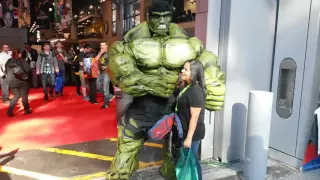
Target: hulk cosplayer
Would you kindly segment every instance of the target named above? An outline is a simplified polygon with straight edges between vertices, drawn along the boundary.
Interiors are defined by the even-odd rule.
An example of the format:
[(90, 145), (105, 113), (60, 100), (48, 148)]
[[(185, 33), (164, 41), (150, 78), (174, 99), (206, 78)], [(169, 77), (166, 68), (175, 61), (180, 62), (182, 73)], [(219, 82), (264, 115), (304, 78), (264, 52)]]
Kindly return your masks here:
[[(138, 157), (140, 149), (147, 138), (147, 131), (155, 125), (157, 121), (167, 114), (173, 112), (175, 101), (173, 94), (179, 74), (186, 60), (197, 59), (202, 62), (205, 69), (206, 89), (207, 87), (206, 107), (208, 110), (215, 111), (220, 110), (224, 103), (225, 86), (224, 83), (225, 80), (224, 73), (220, 71), (216, 55), (210, 52), (205, 50), (200, 40), (195, 37), (189, 38), (181, 27), (171, 22), (173, 10), (171, 6), (167, 1), (153, 0), (153, 4), (149, 12), (149, 18), (147, 22), (143, 22), (132, 29), (124, 36), (123, 41), (115, 42), (109, 49), (110, 57), (108, 67), (108, 72), (113, 84), (120, 87), (123, 92), (133, 96), (133, 100), (126, 111), (125, 116), (119, 123), (117, 151), (110, 168), (107, 172), (106, 179), (129, 179), (135, 170), (138, 169), (139, 163)], [(161, 169), (162, 175), (168, 179), (175, 179), (175, 168), (171, 152), (171, 142), (172, 132), (166, 139), (164, 148), (166, 152), (164, 156), (164, 164)]]

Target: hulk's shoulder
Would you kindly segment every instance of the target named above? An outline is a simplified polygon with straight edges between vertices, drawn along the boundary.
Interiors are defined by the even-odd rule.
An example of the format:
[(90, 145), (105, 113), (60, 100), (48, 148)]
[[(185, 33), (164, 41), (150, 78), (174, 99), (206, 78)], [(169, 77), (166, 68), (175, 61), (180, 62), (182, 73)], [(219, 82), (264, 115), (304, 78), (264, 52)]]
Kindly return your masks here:
[[(124, 42), (130, 42), (134, 40), (146, 38), (150, 38), (152, 36), (148, 25), (147, 21), (144, 22), (136, 26), (127, 32), (123, 38)], [(188, 36), (184, 29), (178, 25), (174, 23), (171, 23), (170, 25), (169, 36), (172, 38), (188, 38)]]
[(173, 23), (171, 23), (170, 26), (169, 32), (169, 36), (172, 38), (188, 38), (188, 36), (185, 30), (177, 24)]

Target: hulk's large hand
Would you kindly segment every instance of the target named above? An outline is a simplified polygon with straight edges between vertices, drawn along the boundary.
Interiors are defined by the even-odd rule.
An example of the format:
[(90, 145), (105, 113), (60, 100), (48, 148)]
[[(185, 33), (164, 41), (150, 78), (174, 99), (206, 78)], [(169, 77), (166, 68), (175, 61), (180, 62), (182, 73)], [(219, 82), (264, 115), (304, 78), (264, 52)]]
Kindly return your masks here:
[(223, 107), (224, 103), (225, 91), (226, 91), (225, 86), (225, 76), (223, 72), (221, 71), (218, 63), (217, 56), (209, 51), (203, 50), (203, 45), (201, 41), (197, 38), (193, 37), (188, 39), (190, 43), (197, 53), (197, 60), (201, 61), (204, 67), (204, 71), (205, 81), (207, 93), (206, 102), (206, 106), (205, 104), (206, 109), (214, 111), (218, 111)]
[(109, 72), (108, 73), (114, 85), (118, 85), (124, 92), (133, 96), (142, 96), (148, 94), (150, 94), (161, 97), (169, 97), (172, 93), (172, 89), (168, 87), (168, 83), (160, 76), (149, 75), (145, 74), (138, 69), (136, 64), (134, 60), (131, 55), (123, 51), (123, 46), (121, 42), (116, 43), (110, 47), (110, 57), (108, 65)]
[(205, 73), (204, 71), (205, 76), (205, 80), (207, 92), (206, 103), (206, 107), (207, 109), (217, 111), (221, 109), (224, 104), (225, 90), (226, 92), (225, 85), (225, 77), (223, 72), (221, 72), (219, 68), (215, 66), (205, 67)]
[(225, 92), (226, 91), (225, 84), (225, 77), (224, 73), (220, 70), (217, 60), (217, 57), (212, 53), (208, 51), (203, 51), (199, 57), (198, 58), (202, 63), (204, 66), (204, 71), (205, 81), (207, 92), (206, 103), (205, 107), (209, 110), (218, 111), (222, 108), (224, 104)]

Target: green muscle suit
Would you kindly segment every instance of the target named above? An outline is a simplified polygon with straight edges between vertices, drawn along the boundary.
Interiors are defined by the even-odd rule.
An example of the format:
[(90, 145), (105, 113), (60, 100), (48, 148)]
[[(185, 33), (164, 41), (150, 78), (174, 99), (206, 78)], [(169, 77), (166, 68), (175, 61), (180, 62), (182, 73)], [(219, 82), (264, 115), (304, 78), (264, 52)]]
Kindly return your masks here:
[[(141, 23), (132, 29), (124, 36), (123, 41), (115, 42), (109, 49), (110, 57), (108, 66), (109, 70), (109, 76), (113, 84), (120, 87), (122, 91), (133, 96), (133, 102), (130, 106), (125, 117), (119, 123), (117, 152), (109, 170), (107, 172), (107, 179), (129, 179), (132, 174), (138, 167), (138, 155), (144, 141), (144, 132), (149, 129), (165, 114), (172, 112), (172, 94), (175, 89), (179, 74), (186, 60), (197, 59), (202, 62), (205, 69), (205, 78), (207, 91), (206, 108), (213, 111), (220, 110), (224, 103), (225, 85), (225, 77), (219, 66), (216, 55), (204, 49), (203, 45), (199, 39), (195, 37), (190, 38), (186, 35), (184, 30), (176, 24), (171, 23), (171, 18), (172, 12), (169, 5), (164, 5), (165, 1), (161, 2), (161, 5), (157, 4), (158, 1), (154, 1), (153, 6), (150, 11), (149, 16), (149, 21)], [(171, 175), (163, 175), (169, 178), (175, 178)]]

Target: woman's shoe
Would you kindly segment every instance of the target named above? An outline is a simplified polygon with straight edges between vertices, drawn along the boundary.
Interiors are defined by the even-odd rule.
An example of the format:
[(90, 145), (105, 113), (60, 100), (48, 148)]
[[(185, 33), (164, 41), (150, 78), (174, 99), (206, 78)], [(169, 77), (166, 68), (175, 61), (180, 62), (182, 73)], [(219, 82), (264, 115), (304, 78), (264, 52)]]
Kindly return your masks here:
[(24, 114), (27, 115), (27, 114), (31, 114), (32, 112), (32, 110), (30, 109), (26, 110), (25, 110)]
[(109, 105), (105, 104), (100, 108), (103, 109), (109, 108)]
[(99, 104), (99, 102), (97, 101), (94, 101), (90, 103), (94, 104)]
[(12, 113), (8, 112), (7, 111), (7, 116), (12, 117), (14, 117), (14, 114), (11, 112)]

